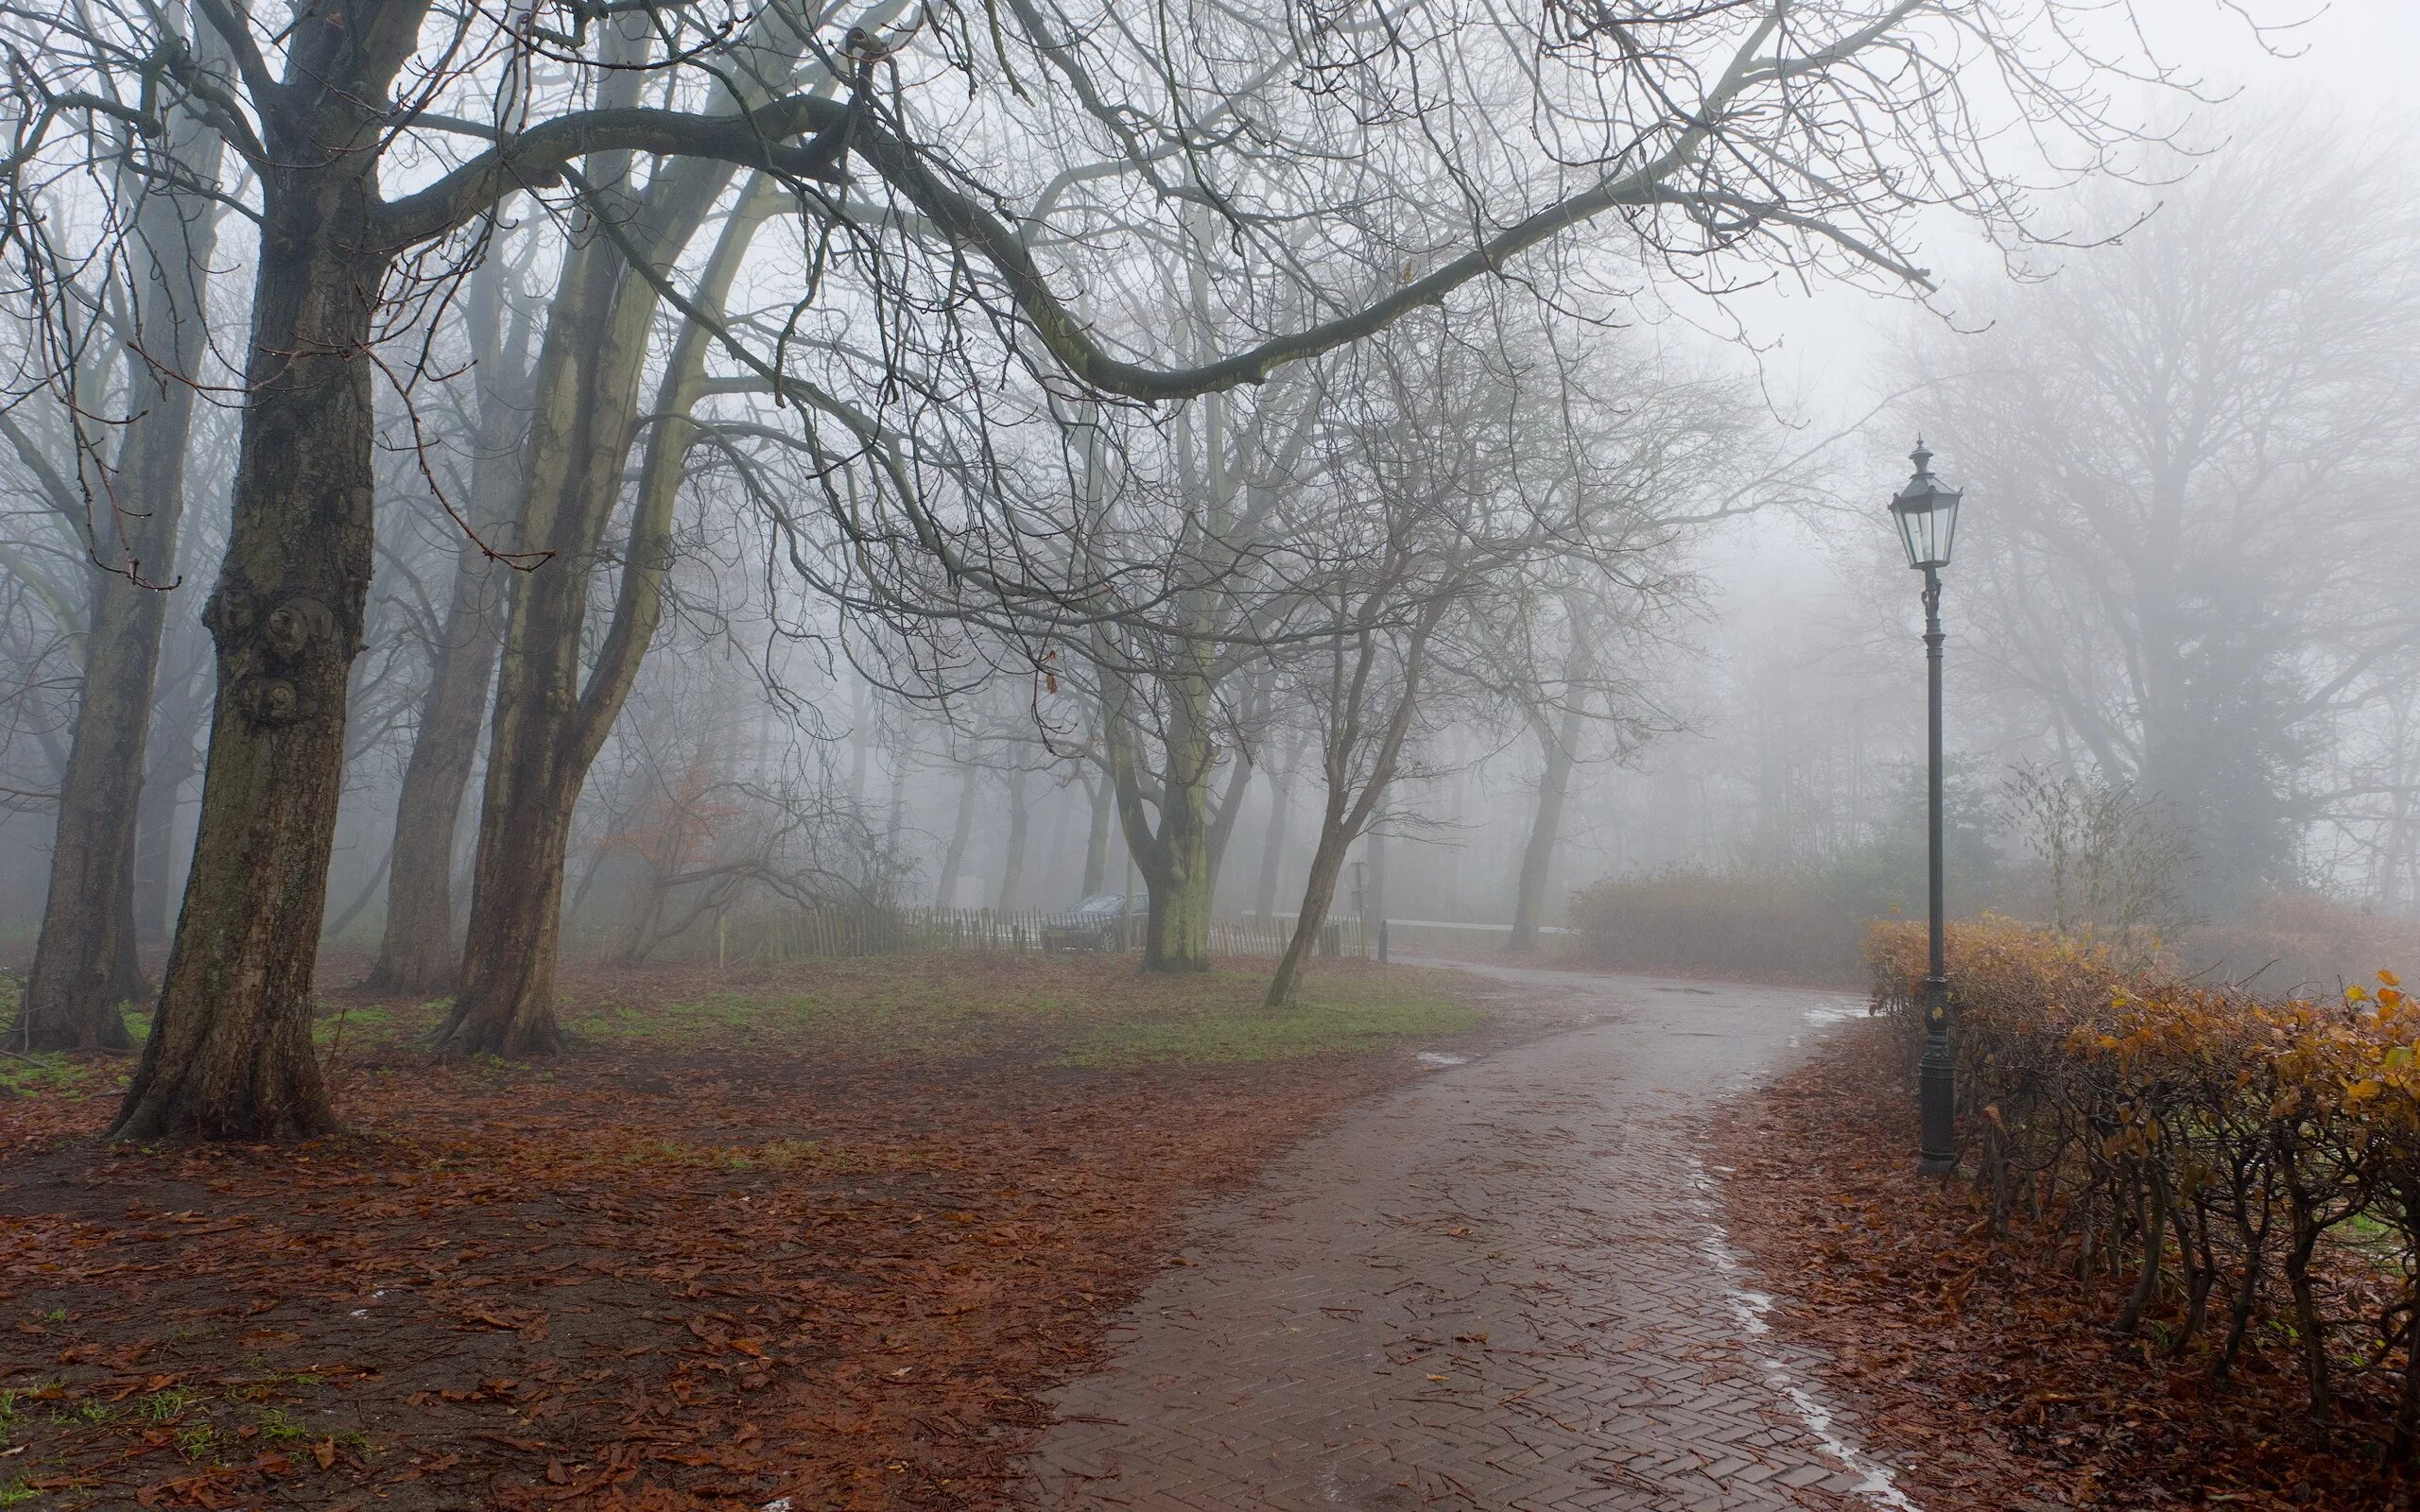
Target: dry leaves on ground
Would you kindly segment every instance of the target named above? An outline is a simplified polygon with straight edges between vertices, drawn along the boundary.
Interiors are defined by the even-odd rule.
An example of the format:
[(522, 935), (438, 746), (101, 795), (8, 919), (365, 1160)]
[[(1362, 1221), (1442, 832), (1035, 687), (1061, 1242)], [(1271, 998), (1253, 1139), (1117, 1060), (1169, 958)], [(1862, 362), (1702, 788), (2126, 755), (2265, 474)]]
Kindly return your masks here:
[[(296, 1148), (112, 1149), (98, 1143), (123, 1067), (87, 1064), (0, 1107), (0, 1504), (233, 1508), (579, 1508), (954, 1507), (992, 1504), (1041, 1417), (1035, 1394), (1091, 1357), (1103, 1325), (1168, 1250), (1181, 1204), (1236, 1179), (1347, 1100), (1418, 1072), (1382, 1025), (1409, 981), (1422, 1032), (1470, 1019), (1440, 1016), (1437, 978), (1397, 971), (1382, 990), (1340, 972), (1364, 1032), (1327, 1049), (1294, 1033), (1266, 1060), (1247, 977), (1143, 984), (1123, 961), (959, 958), (838, 963), (753, 975), (667, 971), (575, 979), (566, 991), (580, 1049), (554, 1064), (433, 1063), (415, 1048), (427, 1007), (340, 997), (349, 1026), (331, 1065), (353, 1134)], [(1162, 1042), (1223, 1046), (1218, 1057), (1159, 1057)]]
[(2377, 1469), (2391, 1405), (2377, 1378), (2357, 1383), (2337, 1424), (2323, 1431), (2303, 1418), (2290, 1339), (2272, 1339), (2223, 1385), (2194, 1362), (2167, 1359), (2152, 1328), (2143, 1336), (2117, 1336), (2101, 1321), (2117, 1313), (2107, 1290), (2129, 1280), (2078, 1282), (2058, 1247), (2023, 1227), (1995, 1241), (1968, 1187), (1920, 1178), (1914, 1172), (1914, 1105), (1899, 1048), (1879, 1021), (1837, 1035), (1806, 1065), (1731, 1107), (1714, 1132), (1735, 1236), (1779, 1295), (1778, 1322), (1834, 1361), (1832, 1385), (1856, 1406), (1870, 1441), (1927, 1512), (2215, 1506), (2248, 1512), (2405, 1510), (2415, 1503), (2411, 1480)]

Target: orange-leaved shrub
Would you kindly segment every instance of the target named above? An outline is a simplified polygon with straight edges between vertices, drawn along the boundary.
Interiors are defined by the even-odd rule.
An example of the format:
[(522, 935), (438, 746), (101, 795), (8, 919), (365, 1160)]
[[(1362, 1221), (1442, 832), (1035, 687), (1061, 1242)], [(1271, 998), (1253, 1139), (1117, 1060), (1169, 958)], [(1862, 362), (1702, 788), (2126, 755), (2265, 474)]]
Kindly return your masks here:
[[(1947, 931), (1962, 1158), (1999, 1233), (2020, 1220), (2062, 1235), (2079, 1277), (2133, 1277), (2110, 1321), (2119, 1331), (2158, 1339), (2173, 1356), (2200, 1355), (2223, 1379), (2266, 1332), (2291, 1336), (2314, 1413), (2325, 1415), (2350, 1376), (2396, 1398), (2394, 1452), (2408, 1459), (2420, 1440), (2420, 1349), (2414, 1329), (2420, 1260), (2420, 1007), (2391, 974), (2323, 998), (2269, 1001), (2157, 971), (2124, 970), (2105, 949), (1989, 917)], [(1927, 956), (1923, 927), (1893, 920), (1873, 926), (1865, 944), (1878, 1008), (1894, 1016), (1911, 1054), (1923, 1032), (1916, 1001)]]

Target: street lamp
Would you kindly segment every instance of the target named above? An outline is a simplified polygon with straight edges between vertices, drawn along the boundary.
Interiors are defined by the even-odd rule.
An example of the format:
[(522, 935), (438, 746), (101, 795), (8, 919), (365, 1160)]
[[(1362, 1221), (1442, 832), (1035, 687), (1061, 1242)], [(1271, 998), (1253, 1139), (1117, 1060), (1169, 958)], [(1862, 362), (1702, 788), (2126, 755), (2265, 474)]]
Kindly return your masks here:
[(1928, 966), (1921, 999), (1927, 1039), (1920, 1065), (1921, 1174), (1945, 1176), (1955, 1169), (1953, 1062), (1951, 1057), (1944, 932), (1944, 877), (1943, 632), (1940, 615), (1941, 571), (1949, 562), (1962, 490), (1945, 489), (1930, 471), (1931, 455), (1920, 438), (1910, 457), (1916, 469), (1908, 486), (1892, 498), (1890, 507), (1912, 568), (1923, 572), (1928, 692), (1928, 764), (1927, 827), (1929, 913)]

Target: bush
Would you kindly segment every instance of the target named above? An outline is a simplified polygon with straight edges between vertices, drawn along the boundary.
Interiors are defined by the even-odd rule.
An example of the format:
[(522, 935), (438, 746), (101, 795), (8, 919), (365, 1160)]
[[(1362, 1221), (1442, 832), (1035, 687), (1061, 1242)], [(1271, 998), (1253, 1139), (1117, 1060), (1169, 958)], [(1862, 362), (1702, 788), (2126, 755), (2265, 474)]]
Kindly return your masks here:
[(2347, 983), (2366, 981), (2380, 961), (2420, 961), (2420, 919), (2376, 915), (2317, 894), (2273, 894), (2254, 900), (2239, 916), (2178, 931), (2168, 948), (2180, 972), (2250, 984), (2260, 996), (2274, 997), (2335, 993)]
[[(2199, 1350), (2222, 1379), (2270, 1323), (2283, 1323), (2295, 1339), (2313, 1411), (2326, 1413), (2346, 1369), (2369, 1382), (2401, 1358), (2394, 1452), (2408, 1458), (2420, 1439), (2420, 1349), (2414, 1349), (2414, 1279), (2420, 1268), (2420, 1007), (2383, 971), (2375, 993), (2359, 986), (2326, 997), (2269, 1002), (2160, 971), (2128, 972), (2103, 949), (2063, 940), (2009, 920), (1987, 919), (1948, 932), (1963, 1150), (1996, 1232), (2021, 1217), (2064, 1237), (2079, 1275), (2135, 1278), (2112, 1323), (2121, 1332), (2158, 1337), (2172, 1356)], [(1897, 1019), (1911, 1054), (1923, 1032), (1915, 1000), (1927, 955), (1922, 928), (1888, 922), (1867, 936), (1877, 1006)]]
[(1877, 909), (1864, 888), (1840, 886), (1832, 878), (1803, 874), (1767, 875), (1675, 868), (1649, 874), (1602, 880), (1575, 894), (1570, 914), (1581, 960), (1614, 970), (1758, 978), (1852, 986), (1861, 980), (1860, 934)]

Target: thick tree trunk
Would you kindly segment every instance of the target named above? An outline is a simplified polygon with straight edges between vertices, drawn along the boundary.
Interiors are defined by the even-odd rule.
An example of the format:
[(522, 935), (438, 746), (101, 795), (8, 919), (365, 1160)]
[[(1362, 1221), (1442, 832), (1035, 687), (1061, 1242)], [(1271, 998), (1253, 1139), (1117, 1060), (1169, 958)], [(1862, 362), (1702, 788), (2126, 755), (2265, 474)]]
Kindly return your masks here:
[(1156, 974), (1208, 971), (1208, 927), (1217, 862), (1209, 826), (1206, 763), (1172, 763), (1164, 787), (1157, 833), (1135, 849), (1149, 896), (1140, 969)]
[(1030, 816), (1028, 794), (1028, 771), (1018, 769), (1011, 774), (1008, 782), (1010, 797), (1010, 824), (997, 905), (1001, 913), (1013, 912), (1020, 904)]
[[(460, 992), (440, 1038), (441, 1046), (455, 1053), (515, 1056), (551, 1055), (562, 1044), (554, 1011), (553, 986), (560, 936), (565, 859), (579, 788), (544, 747), (522, 747), (510, 762), (491, 752), (486, 795), (487, 813), (511, 816), (507, 823), (482, 822), (475, 878), (474, 920), (462, 958)], [(486, 906), (505, 878), (522, 890), (510, 906)]]
[(1156, 973), (1206, 972), (1210, 968), (1207, 938), (1214, 877), (1205, 836), (1198, 832), (1187, 832), (1163, 839), (1164, 859), (1158, 868), (1145, 868), (1149, 902), (1141, 970)]
[(312, 1135), (335, 1126), (311, 1041), (312, 978), (343, 767), (348, 669), (360, 646), (372, 557), (372, 364), (363, 359), (389, 255), (363, 217), (375, 198), (374, 153), (347, 146), (365, 130), (384, 86), (337, 63), (351, 48), (355, 65), (393, 48), (373, 9), (357, 37), (324, 20), (292, 42), (298, 69), (324, 102), (316, 110), (298, 99), (278, 114), (270, 146), (289, 166), (266, 174), (247, 395), (227, 555), (203, 617), (216, 642), (218, 679), (196, 847), (153, 1030), (112, 1131), (114, 1137), (255, 1139)]
[(1546, 739), (1537, 806), (1524, 851), (1516, 883), (1514, 909), (1507, 950), (1511, 954), (1533, 954), (1554, 856), (1559, 841), (1574, 761), (1580, 713), (1569, 708)]
[[(671, 562), (670, 519), (697, 428), (686, 419), (701, 391), (707, 335), (692, 324), (675, 346), (654, 409), (658, 417), (637, 490), (614, 618), (583, 684), (582, 659), (593, 577), (622, 486), (625, 463), (640, 424), (639, 387), (658, 301), (652, 285), (627, 266), (627, 253), (603, 235), (577, 249), (565, 268), (539, 365), (522, 524), (527, 544), (549, 552), (546, 563), (514, 582), (499, 674), (460, 993), (438, 1040), (452, 1053), (544, 1054), (560, 1046), (552, 998), (565, 856), (574, 811), (587, 773), (626, 698), (661, 615), (661, 582)], [(624, 228), (640, 254), (664, 265), (675, 260), (733, 174), (725, 165), (690, 162), (658, 176)], [(760, 179), (729, 219), (698, 288), (701, 305), (717, 309), (752, 237), (779, 200)]]
[(473, 530), (458, 545), (453, 585), (399, 796), (382, 945), (366, 985), (383, 990), (424, 994), (450, 993), (457, 982), (453, 893), (456, 839), (464, 798), (476, 758), (479, 729), (501, 647), (506, 571), (482, 546), (501, 548), (518, 500), (520, 417), (527, 404), (510, 377), (510, 361), (498, 338), (504, 327), (499, 271), (491, 266), (475, 274), (471, 318), (481, 369), (480, 415), (471, 489)]
[[(194, 378), (206, 345), (207, 271), (215, 249), (218, 207), (195, 197), (150, 185), (136, 207), (134, 250), (145, 264), (135, 340), (129, 357), (131, 411), (108, 494), (95, 506), (94, 597), (87, 637), (83, 687), (61, 786), (43, 922), (21, 1005), (16, 1039), (37, 1048), (125, 1048), (130, 1044), (120, 1006), (150, 996), (136, 957), (135, 871), (147, 739), (185, 492), (185, 463), (195, 403)], [(216, 179), (222, 151), (216, 132), (189, 131), (177, 147), (199, 182)]]
[(1209, 734), (1210, 703), (1215, 691), (1208, 679), (1172, 679), (1173, 707), (1164, 741), (1156, 827), (1151, 820), (1128, 738), (1112, 738), (1112, 765), (1121, 825), (1147, 887), (1149, 903), (1144, 932), (1141, 971), (1172, 974), (1208, 971), (1208, 924), (1218, 860), (1209, 790), (1216, 752)]

